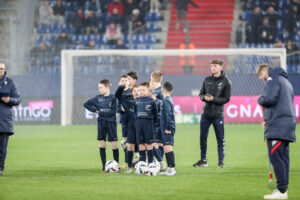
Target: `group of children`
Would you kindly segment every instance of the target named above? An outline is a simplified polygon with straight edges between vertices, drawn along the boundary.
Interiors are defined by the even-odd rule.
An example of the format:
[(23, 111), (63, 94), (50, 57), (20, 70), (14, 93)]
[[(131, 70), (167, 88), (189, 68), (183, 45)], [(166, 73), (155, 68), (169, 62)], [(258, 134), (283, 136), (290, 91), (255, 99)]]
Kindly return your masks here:
[[(169, 82), (165, 82), (161, 85), (163, 76), (160, 71), (156, 71), (151, 74), (150, 81), (136, 84), (138, 77), (136, 72), (130, 72), (121, 76), (119, 82), (119, 86), (114, 95), (110, 94), (111, 85), (110, 81), (105, 79), (100, 81), (98, 85), (100, 95), (98, 95), (84, 103), (84, 107), (90, 111), (98, 113), (98, 139), (100, 142), (100, 153), (103, 169), (103, 173), (105, 173), (106, 153), (106, 138), (110, 142), (112, 147), (114, 160), (119, 163), (119, 152), (117, 142), (116, 113), (120, 113), (120, 122), (122, 126), (122, 135), (123, 139), (127, 144), (127, 150), (125, 153), (125, 161), (128, 165), (127, 169), (124, 173), (132, 173), (134, 165), (133, 160), (135, 150), (139, 152), (139, 156), (138, 161), (142, 161), (146, 162), (146, 157), (149, 164), (154, 162), (154, 157), (160, 162), (161, 170), (161, 175), (173, 176), (176, 175), (175, 164), (175, 156), (173, 151), (175, 128), (174, 105), (171, 96), (173, 89), (173, 85)], [(163, 160), (164, 153), (166, 157), (168, 167), (166, 170), (166, 165)]]

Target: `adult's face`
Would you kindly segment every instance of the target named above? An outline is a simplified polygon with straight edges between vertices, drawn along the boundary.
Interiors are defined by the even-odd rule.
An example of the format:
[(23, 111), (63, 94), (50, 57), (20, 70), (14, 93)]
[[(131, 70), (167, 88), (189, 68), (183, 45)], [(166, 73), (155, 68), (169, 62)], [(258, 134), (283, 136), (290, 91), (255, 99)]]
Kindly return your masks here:
[(2, 63), (0, 63), (0, 78), (2, 78), (3, 77), (6, 70), (6, 68), (4, 64)]
[(267, 70), (263, 70), (259, 73), (258, 78), (264, 82), (266, 82), (269, 76), (268, 75), (268, 71)]
[(212, 74), (217, 75), (221, 73), (222, 67), (221, 65), (217, 64), (210, 64), (210, 69)]

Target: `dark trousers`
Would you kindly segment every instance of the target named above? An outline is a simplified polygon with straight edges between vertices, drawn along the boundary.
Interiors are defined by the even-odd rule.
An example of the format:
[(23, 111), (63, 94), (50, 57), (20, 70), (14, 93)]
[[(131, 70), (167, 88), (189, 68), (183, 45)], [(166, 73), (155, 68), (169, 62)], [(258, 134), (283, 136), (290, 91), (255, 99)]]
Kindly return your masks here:
[(289, 177), (289, 142), (284, 140), (267, 139), (268, 147), (268, 152), (270, 156), (270, 160), (274, 170), (277, 181), (277, 189), (282, 192), (286, 191), (288, 187)]
[(217, 143), (218, 148), (218, 152), (219, 162), (223, 162), (225, 154), (225, 149), (224, 130), (224, 117), (210, 118), (208, 118), (203, 115), (201, 116), (200, 127), (200, 144), (201, 156), (201, 160), (206, 160), (207, 148), (207, 139), (209, 132), (209, 128), (212, 123), (215, 131), (215, 132)]
[(0, 133), (0, 170), (4, 170), (5, 159), (6, 157), (7, 151), (7, 147), (9, 138), (9, 134), (5, 133)]

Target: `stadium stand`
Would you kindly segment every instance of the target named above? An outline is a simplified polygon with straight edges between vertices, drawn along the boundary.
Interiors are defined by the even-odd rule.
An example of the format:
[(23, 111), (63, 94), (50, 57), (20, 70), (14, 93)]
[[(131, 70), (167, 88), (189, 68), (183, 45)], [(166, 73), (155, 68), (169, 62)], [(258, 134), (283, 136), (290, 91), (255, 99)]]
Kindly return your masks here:
[[(189, 42), (196, 48), (225, 48), (234, 47), (232, 40), (234, 27), (234, 15), (236, 7), (239, 6), (242, 14), (239, 20), (247, 25), (245, 27), (246, 39), (244, 44), (240, 38), (243, 31), (239, 28), (235, 36), (238, 48), (270, 48), (277, 47), (272, 43), (265, 43), (257, 42), (252, 31), (259, 28), (263, 31), (263, 27), (255, 27), (251, 21), (255, 7), (259, 7), (260, 11), (259, 26), (264, 17), (268, 17), (270, 25), (276, 23), (276, 35), (273, 41), (282, 41), (284, 47), (286, 47), (288, 55), (287, 60), (288, 67), (287, 69), (289, 73), (300, 73), (299, 49), (300, 37), (298, 33), (300, 30), (299, 16), (296, 20), (295, 26), (296, 34), (291, 38), (288, 33), (287, 18), (292, 11), (294, 7), (300, 6), (293, 1), (285, 0), (279, 0), (272, 4), (274, 12), (269, 9), (270, 5), (264, 3), (268, 1), (258, 0), (249, 1), (243, 0), (238, 4), (233, 0), (226, 0), (221, 2), (214, 0), (193, 0), (201, 8), (196, 8), (190, 5), (187, 14)], [(146, 32), (132, 33), (132, 39), (128, 27), (128, 23), (130, 19), (127, 9), (122, 16), (117, 11), (114, 16), (109, 15), (108, 5), (101, 5), (95, 10), (95, 16), (98, 22), (97, 27), (97, 34), (87, 34), (86, 28), (77, 28), (74, 22), (78, 9), (82, 7), (82, 14), (83, 18), (87, 16), (89, 12), (90, 1), (78, 1), (63, 0), (62, 3), (65, 9), (65, 24), (52, 23), (48, 24), (39, 23), (37, 26), (37, 33), (35, 37), (35, 45), (32, 47), (30, 72), (41, 73), (60, 73), (60, 62), (59, 55), (55, 53), (55, 44), (59, 34), (63, 31), (67, 33), (70, 43), (62, 48), (75, 49), (87, 49), (90, 41), (95, 42), (95, 49), (114, 49), (115, 45), (107, 44), (104, 34), (109, 22), (113, 21), (120, 24), (123, 42), (128, 48), (135, 49), (152, 49), (160, 40), (158, 36), (162, 28), (158, 24), (163, 18), (159, 12), (149, 12), (149, 5), (141, 3), (134, 6), (130, 5), (126, 0), (122, 1), (124, 5), (131, 13), (135, 8), (139, 9), (146, 22), (145, 28)], [(176, 0), (172, 0), (169, 19), (165, 19), (168, 24), (167, 38), (165, 42), (165, 48), (170, 49), (178, 49), (185, 42), (186, 34), (181, 27), (176, 30)], [(174, 63), (162, 63), (162, 71), (166, 74), (179, 74), (190, 73), (192, 72), (183, 68), (184, 64), (178, 60), (174, 60)], [(202, 64), (193, 66), (192, 73), (201, 74), (206, 66)], [(35, 51), (41, 46), (46, 46), (47, 51)], [(56, 5), (56, 0), (50, 0), (48, 4), (52, 7)], [(287, 39), (291, 40), (292, 44), (287, 45)], [(84, 71), (89, 73), (89, 69)], [(236, 72), (239, 72), (238, 66)], [(300, 11), (299, 7), (297, 15)]]
[[(114, 49), (116, 45), (107, 44), (107, 40), (105, 39), (104, 34), (108, 25), (111, 21), (116, 22), (122, 21), (119, 25), (121, 28), (122, 39), (124, 43), (128, 48), (137, 49), (153, 49), (153, 46), (160, 41), (156, 36), (156, 33), (160, 32), (161, 28), (158, 26), (157, 22), (164, 19), (159, 12), (149, 12), (149, 8), (141, 2), (135, 4), (134, 8), (140, 12), (140, 18), (146, 21), (144, 26), (145, 32), (132, 32), (132, 38), (130, 38), (130, 34), (128, 29), (132, 16), (125, 12), (124, 15), (114, 16), (109, 14), (109, 10), (105, 9), (103, 4), (100, 10), (100, 3), (96, 11), (94, 22), (97, 30), (89, 33), (91, 31), (85, 31), (86, 23), (90, 24), (88, 18), (89, 9), (92, 3), (89, 1), (85, 1), (84, 7), (80, 7), (76, 1), (69, 1), (65, 0), (61, 2), (65, 10), (65, 24), (57, 23), (39, 23), (37, 26), (37, 34), (35, 38), (35, 44), (31, 52), (31, 65), (29, 71), (34, 72), (40, 69), (40, 73), (46, 73), (59, 72), (60, 60), (58, 55), (53, 53), (58, 50), (54, 48), (57, 40), (61, 32), (65, 32), (71, 42), (64, 46), (63, 48), (70, 49), (85, 49), (91, 40), (94, 40), (96, 44), (96, 49)], [(74, 19), (79, 8), (84, 10), (82, 17), (85, 18), (82, 25), (83, 27), (79, 28), (79, 32), (74, 26)], [(49, 6), (53, 8), (56, 4), (56, 0), (49, 0)], [(46, 46), (48, 51), (35, 51), (41, 46)], [(123, 1), (125, 8), (127, 5), (127, 1)], [(44, 2), (41, 0), (41, 7), (43, 7)], [(44, 72), (43, 68), (48, 68)], [(122, 17), (121, 19), (117, 17)]]
[[(276, 47), (272, 41), (276, 40), (276, 42), (281, 41), (283, 45), (287, 50), (287, 71), (290, 73), (300, 73), (300, 59), (299, 55), (300, 35), (300, 4), (298, 1), (290, 0), (277, 0), (272, 2), (272, 4), (266, 4), (267, 1), (259, 0), (252, 1), (242, 0), (241, 3), (242, 14), (240, 18), (245, 25), (245, 44), (241, 44), (241, 40), (238, 39), (237, 43), (239, 48), (269, 48)], [(267, 43), (263, 43), (257, 39), (260, 36), (255, 33), (258, 32), (259, 34), (267, 36), (268, 31), (264, 32), (259, 32), (258, 29), (262, 22), (262, 18), (269, 18), (269, 21), (273, 21), (276, 34), (274, 39)], [(274, 10), (273, 14), (270, 14), (270, 10)], [(260, 10), (259, 13), (255, 11)], [(270, 24), (270, 28), (273, 26)], [(237, 34), (241, 34), (241, 31)]]

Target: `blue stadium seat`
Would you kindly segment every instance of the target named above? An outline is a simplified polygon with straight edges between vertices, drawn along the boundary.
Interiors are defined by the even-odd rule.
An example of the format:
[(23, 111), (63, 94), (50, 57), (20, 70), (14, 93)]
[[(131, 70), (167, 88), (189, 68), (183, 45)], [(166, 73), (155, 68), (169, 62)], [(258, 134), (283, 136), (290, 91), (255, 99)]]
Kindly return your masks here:
[(138, 34), (140, 35), (133, 35), (132, 40), (133, 43), (135, 44), (139, 44), (144, 43), (144, 35)]
[(91, 36), (92, 35), (83, 35), (82, 42), (84, 44), (88, 44), (89, 40), (90, 42)]
[(150, 13), (145, 16), (146, 21), (155, 22), (156, 22), (160, 20), (160, 18), (159, 14), (155, 13)]
[(147, 24), (147, 32), (154, 33), (154, 32), (158, 32), (159, 30), (159, 26), (158, 28), (157, 24), (151, 23), (149, 24)]
[(298, 22), (297, 21), (296, 26), (297, 31), (300, 31), (300, 22)]
[(71, 11), (69, 12), (75, 11), (79, 8), (78, 7), (76, 3), (77, 2), (67, 2), (66, 1), (65, 6), (66, 11)]
[(250, 20), (251, 12), (252, 11), (244, 11), (242, 15), (242, 17), (245, 21), (249, 21)]
[(285, 16), (287, 15), (287, 11), (279, 11), (278, 14), (278, 19), (280, 20), (284, 20)]
[(156, 43), (156, 39), (155, 35), (152, 35), (150, 34), (146, 36), (145, 41), (147, 44), (155, 44)]
[(37, 46), (41, 43), (43, 42), (43, 35), (37, 35), (36, 42), (36, 46)]
[(63, 25), (57, 24), (52, 24), (54, 25), (50, 25), (50, 33), (52, 33), (56, 34), (61, 33), (63, 29)]
[(294, 41), (298, 43), (300, 42), (300, 38), (299, 35), (295, 35), (294, 37)]
[(284, 10), (288, 9), (288, 1), (286, 0), (280, 0), (279, 4), (279, 8), (282, 10)]
[(123, 35), (123, 40), (124, 44), (128, 44), (129, 42), (128, 35), (126, 34)]
[(50, 38), (50, 40), (49, 40), (51, 44), (54, 44), (57, 39), (58, 36), (54, 35), (51, 35)]
[(283, 32), (284, 26), (283, 27), (283, 22), (280, 20), (278, 20), (277, 25), (277, 31), (279, 32)]
[(103, 43), (103, 35), (97, 35), (96, 34), (95, 39), (97, 45), (102, 45)]
[(66, 24), (67, 25), (63, 25), (62, 29), (65, 31), (67, 31), (65, 32), (69, 34), (73, 33), (74, 29), (72, 25), (70, 24)]
[(76, 13), (68, 12), (65, 14), (65, 17), (66, 23), (71, 23), (72, 19), (75, 14)]
[(44, 24), (40, 24), (38, 28), (38, 33), (44, 34), (49, 33), (50, 33), (50, 25)]

